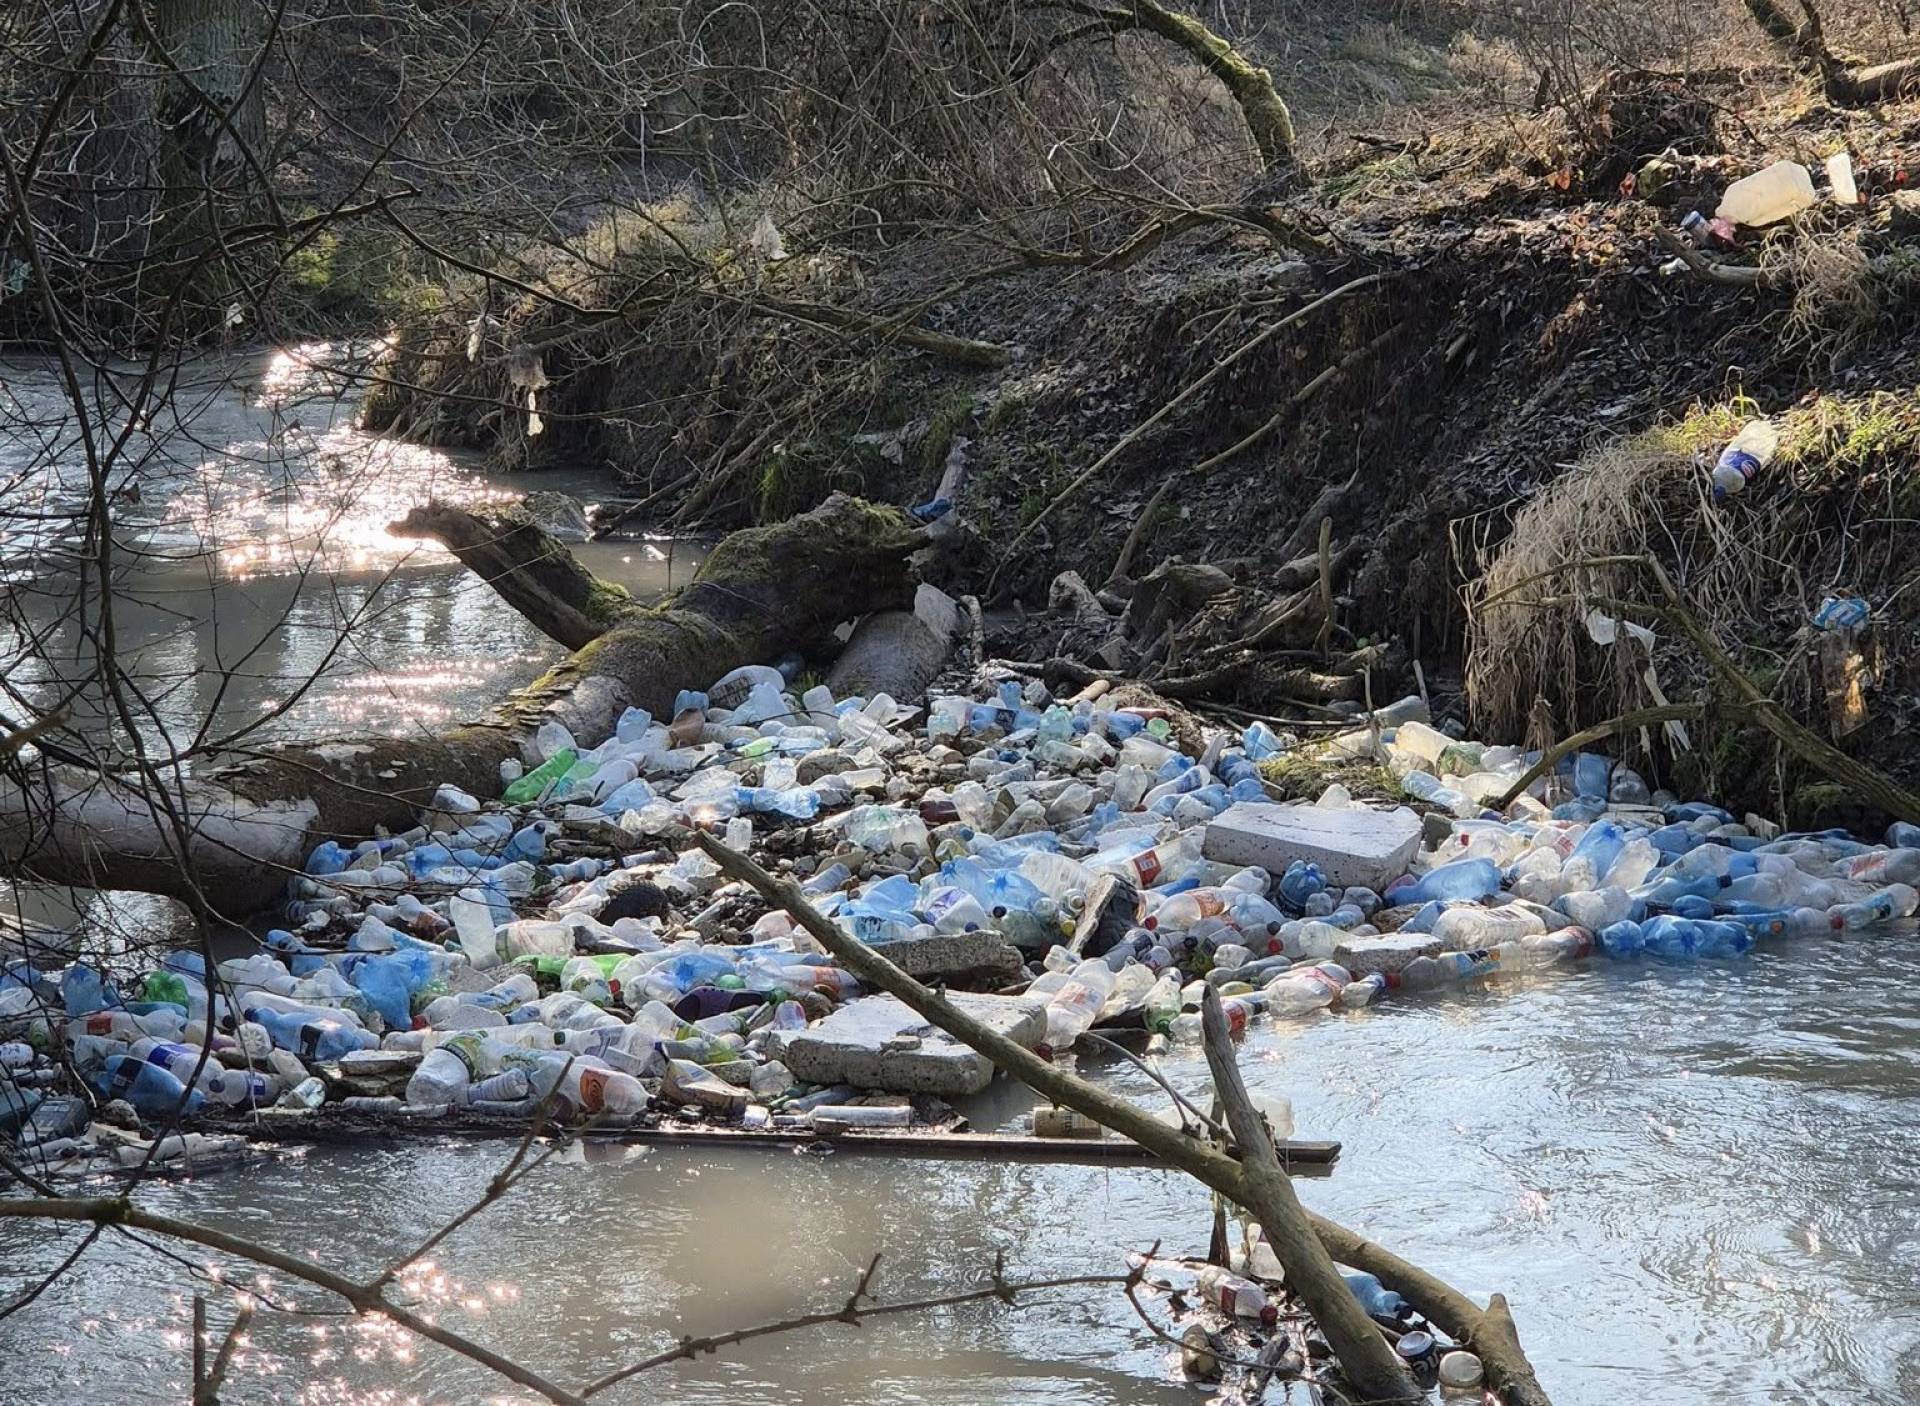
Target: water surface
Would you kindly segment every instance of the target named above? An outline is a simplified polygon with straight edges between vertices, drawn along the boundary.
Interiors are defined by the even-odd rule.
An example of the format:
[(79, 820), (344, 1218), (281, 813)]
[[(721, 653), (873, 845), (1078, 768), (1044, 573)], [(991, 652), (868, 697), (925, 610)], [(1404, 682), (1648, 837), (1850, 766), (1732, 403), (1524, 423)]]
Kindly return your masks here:
[[(1920, 1023), (1907, 996), (1920, 977), (1912, 936), (1876, 936), (1764, 951), (1738, 963), (1687, 969), (1603, 965), (1254, 1029), (1241, 1056), (1252, 1084), (1293, 1098), (1302, 1136), (1339, 1138), (1346, 1150), (1333, 1176), (1297, 1182), (1306, 1203), (1404, 1252), (1473, 1293), (1506, 1292), (1534, 1361), (1560, 1406), (1840, 1402), (1892, 1406), (1920, 1399), (1920, 1257), (1914, 1184), (1920, 1173)], [(570, 1152), (435, 1252), (419, 1291), (447, 1322), (574, 1384), (693, 1333), (837, 1305), (872, 1253), (883, 1252), (883, 1297), (945, 1293), (978, 1281), (997, 1250), (1024, 1276), (1117, 1272), (1128, 1248), (1203, 1249), (1209, 1213), (1198, 1186), (1169, 1172), (609, 1148)], [(1011, 1311), (994, 1304), (765, 1341), (663, 1369), (610, 1399), (819, 1403), (1124, 1403), (1197, 1399), (1115, 1291), (1088, 1288)], [(142, 1201), (366, 1271), (479, 1196), (508, 1147), (433, 1139), (395, 1150), (318, 1149), (246, 1172), (148, 1188)], [(104, 1240), (70, 1277), (0, 1331), (20, 1401), (162, 1399), (182, 1382), (188, 1294), (177, 1265)], [(234, 1402), (519, 1402), (529, 1398), (437, 1348), (365, 1326), (265, 1313), (256, 1322)], [(58, 1260), (72, 1239), (0, 1229), (0, 1261), (17, 1281)], [(1156, 1094), (1137, 1070), (1099, 1063), (1099, 1076), (1145, 1102)], [(1204, 1062), (1186, 1053), (1164, 1067), (1190, 1093), (1205, 1087)], [(989, 1116), (1008, 1117), (1024, 1100), (1010, 1089), (987, 1102)]]

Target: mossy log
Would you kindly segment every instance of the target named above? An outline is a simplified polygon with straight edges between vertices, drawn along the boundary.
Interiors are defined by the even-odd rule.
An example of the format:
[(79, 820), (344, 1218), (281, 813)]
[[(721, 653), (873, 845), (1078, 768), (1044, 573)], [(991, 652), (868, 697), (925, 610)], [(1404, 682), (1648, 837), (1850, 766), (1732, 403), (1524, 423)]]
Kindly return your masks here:
[[(827, 647), (837, 626), (870, 611), (908, 607), (914, 591), (908, 557), (925, 542), (919, 527), (898, 510), (838, 494), (814, 510), (780, 524), (742, 531), (722, 540), (686, 589), (658, 607), (610, 610), (606, 625), (545, 676), (502, 701), (487, 717), (437, 735), (378, 736), (264, 747), (189, 779), (95, 772), (48, 763), (0, 782), (0, 872), (90, 888), (136, 890), (188, 898), (197, 890), (213, 911), (238, 918), (271, 902), (321, 839), (366, 837), (378, 827), (405, 828), (444, 781), (484, 798), (499, 794), (501, 761), (524, 754), (534, 732), (545, 720), (561, 721), (582, 739), (605, 737), (628, 705), (665, 715), (681, 687), (701, 687), (737, 666)], [(489, 573), (487, 580), (514, 606), (558, 605), (569, 591), (607, 589), (582, 569), (559, 573), (551, 558), (557, 542), (533, 542), (541, 571)], [(433, 526), (478, 553), (503, 553), (506, 538), (438, 508)], [(572, 598), (580, 622), (590, 618), (580, 598)]]

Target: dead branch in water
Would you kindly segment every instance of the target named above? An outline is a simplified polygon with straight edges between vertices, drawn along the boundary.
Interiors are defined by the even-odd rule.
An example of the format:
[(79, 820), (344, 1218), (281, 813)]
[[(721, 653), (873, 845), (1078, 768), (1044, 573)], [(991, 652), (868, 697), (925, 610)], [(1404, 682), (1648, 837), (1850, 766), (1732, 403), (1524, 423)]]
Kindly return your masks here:
[[(1268, 1179), (1250, 1173), (1244, 1162), (1188, 1137), (1128, 1101), (1071, 1074), (959, 1010), (942, 995), (905, 974), (877, 950), (855, 940), (823, 916), (792, 881), (778, 878), (707, 834), (695, 832), (694, 841), (732, 877), (742, 880), (790, 915), (865, 984), (887, 992), (1048, 1099), (1079, 1112), (1139, 1144), (1251, 1211), (1265, 1223), (1285, 1220), (1287, 1209)], [(1551, 1406), (1518, 1344), (1504, 1300), (1497, 1295), (1483, 1311), (1454, 1290), (1430, 1292), (1443, 1283), (1333, 1223), (1310, 1216), (1311, 1227), (1334, 1258), (1372, 1272), (1415, 1302), (1432, 1304), (1448, 1315), (1434, 1320), (1451, 1333), (1476, 1327), (1491, 1385), (1508, 1394), (1512, 1406)], [(1350, 1378), (1372, 1399), (1389, 1401), (1418, 1395), (1389, 1347), (1369, 1323), (1363, 1341), (1333, 1341)], [(1343, 1320), (1338, 1302), (1325, 1311), (1305, 1293), (1307, 1306), (1332, 1338)]]

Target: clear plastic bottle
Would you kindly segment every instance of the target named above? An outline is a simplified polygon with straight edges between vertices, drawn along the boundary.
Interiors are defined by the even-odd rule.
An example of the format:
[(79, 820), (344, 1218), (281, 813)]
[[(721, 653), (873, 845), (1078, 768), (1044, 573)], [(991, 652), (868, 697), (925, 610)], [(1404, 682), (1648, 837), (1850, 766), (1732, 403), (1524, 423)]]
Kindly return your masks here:
[(1315, 965), (1292, 968), (1273, 979), (1263, 990), (1264, 1008), (1276, 1015), (1298, 1014), (1326, 1008), (1339, 998), (1351, 979), (1346, 969), (1332, 962), (1323, 962)]
[(1232, 1316), (1271, 1325), (1277, 1322), (1278, 1310), (1265, 1291), (1257, 1283), (1215, 1265), (1209, 1265), (1200, 1271), (1197, 1286), (1202, 1297), (1216, 1308)]
[(1837, 905), (1829, 909), (1829, 916), (1836, 928), (1851, 931), (1876, 926), (1912, 916), (1920, 903), (1920, 893), (1908, 885), (1897, 883), (1888, 886), (1858, 902)]
[(1848, 878), (1865, 883), (1886, 884), (1893, 883), (1920, 884), (1920, 847), (1868, 851), (1845, 862), (1845, 872)]
[(1496, 908), (1464, 907), (1448, 909), (1434, 924), (1433, 933), (1450, 950), (1467, 950), (1488, 947), (1545, 931), (1545, 923), (1534, 911), (1520, 904), (1510, 904)]
[(1409, 795), (1426, 803), (1446, 810), (1457, 817), (1470, 818), (1479, 814), (1482, 808), (1461, 790), (1450, 787), (1428, 772), (1414, 770), (1408, 772), (1401, 780), (1402, 789)]
[(1778, 450), (1780, 436), (1777, 429), (1769, 420), (1757, 419), (1748, 422), (1722, 451), (1711, 476), (1713, 498), (1716, 502), (1739, 494), (1770, 462)]
[(1089, 959), (1074, 967), (1061, 985), (1048, 996), (1047, 1006), (1048, 1024), (1046, 1043), (1056, 1054), (1068, 1050), (1091, 1026), (1114, 988), (1117, 976), (1102, 959)]

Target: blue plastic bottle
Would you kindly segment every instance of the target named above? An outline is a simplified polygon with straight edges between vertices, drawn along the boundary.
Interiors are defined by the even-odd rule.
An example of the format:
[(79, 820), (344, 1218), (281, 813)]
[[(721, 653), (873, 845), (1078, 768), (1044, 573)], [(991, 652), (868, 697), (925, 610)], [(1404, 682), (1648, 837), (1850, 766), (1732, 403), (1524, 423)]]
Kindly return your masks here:
[(85, 1015), (110, 1007), (117, 1007), (124, 1004), (119, 994), (110, 981), (106, 980), (98, 970), (84, 963), (74, 963), (65, 970), (60, 981), (60, 994), (62, 1003), (69, 1016)]
[(204, 1096), (198, 1089), (190, 1090), (168, 1070), (130, 1054), (117, 1054), (109, 1057), (93, 1082), (96, 1090), (104, 1099), (124, 1098), (142, 1115), (149, 1118), (170, 1117), (177, 1108), (187, 1115), (197, 1112), (204, 1102)]
[(1277, 884), (1283, 904), (1297, 911), (1303, 909), (1309, 897), (1327, 889), (1327, 882), (1319, 865), (1296, 859), (1287, 868)]
[(1596, 754), (1580, 752), (1573, 757), (1572, 776), (1576, 795), (1589, 799), (1607, 800), (1613, 763), (1611, 759)]
[(1711, 900), (1716, 900), (1729, 881), (1725, 877), (1708, 874), (1690, 877), (1671, 875), (1657, 879), (1632, 892), (1634, 897), (1655, 908), (1671, 907), (1680, 898), (1691, 896)]
[(1432, 870), (1413, 883), (1390, 888), (1387, 895), (1388, 901), (1396, 906), (1445, 899), (1482, 899), (1500, 890), (1501, 870), (1490, 858), (1474, 858), (1453, 861)]
[(1387, 1288), (1371, 1273), (1342, 1270), (1341, 1276), (1369, 1316), (1397, 1323), (1410, 1315), (1410, 1309), (1405, 1299), (1397, 1292)]
[(1707, 957), (1741, 955), (1752, 948), (1753, 935), (1738, 924), (1665, 915), (1648, 920), (1642, 927), (1646, 952), (1672, 960), (1694, 960)]
[(1627, 835), (1620, 825), (1610, 820), (1599, 820), (1590, 825), (1570, 855), (1569, 860), (1585, 859), (1591, 862), (1595, 875), (1606, 875), (1627, 842)]
[(327, 840), (318, 845), (310, 854), (306, 866), (308, 875), (325, 876), (344, 872), (352, 857), (335, 841)]
[(243, 1007), (243, 1017), (264, 1027), (276, 1046), (288, 1050), (306, 1060), (335, 1060), (350, 1052), (373, 1048), (380, 1042), (371, 1032), (334, 1021), (314, 1019), (298, 1012), (285, 1012), (264, 1007)]
[(1598, 946), (1610, 958), (1616, 960), (1629, 960), (1638, 956), (1646, 950), (1646, 939), (1640, 924), (1627, 919), (1608, 926), (1596, 934)]

